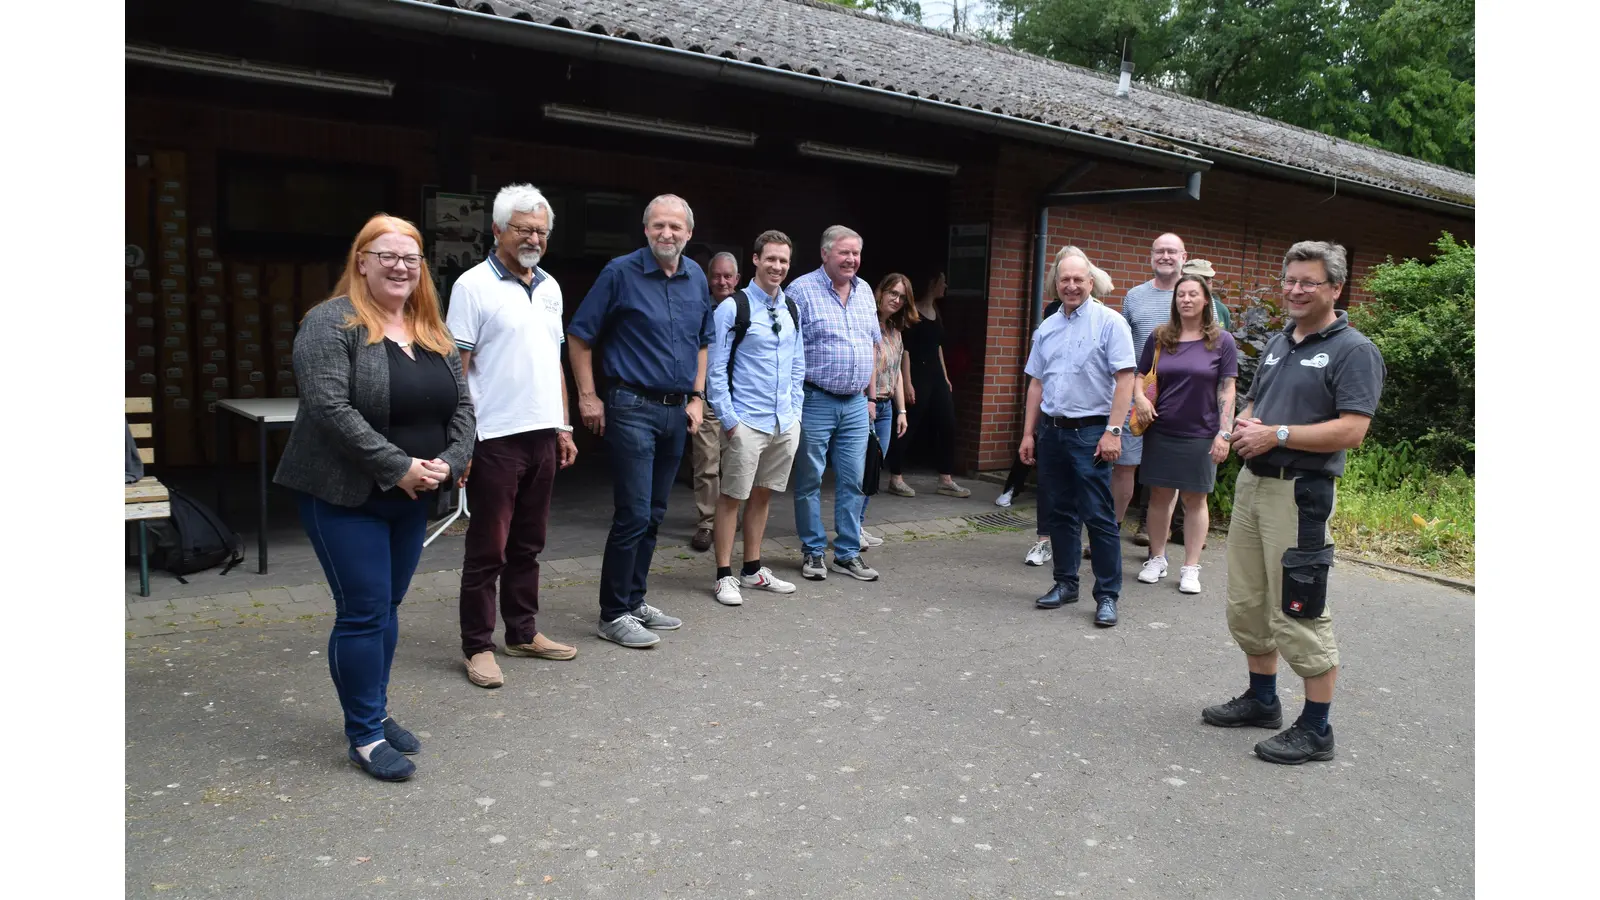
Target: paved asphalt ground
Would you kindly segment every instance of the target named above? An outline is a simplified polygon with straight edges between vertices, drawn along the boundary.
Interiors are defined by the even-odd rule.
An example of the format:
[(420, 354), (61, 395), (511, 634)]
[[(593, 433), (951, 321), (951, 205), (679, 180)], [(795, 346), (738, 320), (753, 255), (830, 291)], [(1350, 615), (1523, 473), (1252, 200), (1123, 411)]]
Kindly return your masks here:
[[(1214, 535), (1202, 596), (1134, 583), (1136, 548), (1128, 547), (1121, 625), (1096, 630), (1088, 601), (1049, 613), (1031, 608), (1050, 576), (1019, 564), (1030, 535), (1007, 533), (895, 541), (869, 554), (885, 578), (865, 585), (836, 574), (789, 597), (753, 596), (742, 609), (714, 604), (702, 565), (653, 575), (651, 601), (687, 621), (651, 651), (628, 650), (595, 639), (592, 583), (547, 591), (540, 629), (581, 649), (575, 662), (500, 658), (508, 684), (492, 692), (469, 685), (461, 671), (454, 604), (446, 599), (407, 600), (391, 690), (391, 711), (423, 738), (417, 777), (398, 785), (375, 782), (348, 763), (326, 662), (327, 617), (129, 640), (126, 673), (126, 886), (128, 897), (375, 898), (709, 897), (826, 898), (1464, 898), (1473, 896), (1473, 597), (1441, 586), (1341, 564), (1331, 589), (1344, 664), (1333, 714), (1339, 752), (1334, 762), (1282, 768), (1255, 760), (1250, 748), (1269, 732), (1204, 727), (1198, 710), (1240, 692), (1247, 679), (1223, 623), (1222, 542)], [(1279, 684), (1290, 717), (1302, 704), (1297, 678)], [(787, 558), (779, 574), (801, 581)]]

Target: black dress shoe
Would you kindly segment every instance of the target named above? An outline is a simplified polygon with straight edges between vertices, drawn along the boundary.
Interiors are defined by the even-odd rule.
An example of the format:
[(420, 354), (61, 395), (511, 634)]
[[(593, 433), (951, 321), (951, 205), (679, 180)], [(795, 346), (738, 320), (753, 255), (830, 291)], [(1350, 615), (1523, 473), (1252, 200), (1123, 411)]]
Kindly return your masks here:
[(391, 718), (385, 718), (382, 723), (384, 730), (384, 738), (395, 750), (407, 755), (419, 753), (421, 748), (420, 742), (412, 732), (400, 725)]
[(1097, 609), (1094, 621), (1097, 626), (1108, 627), (1117, 625), (1117, 600), (1109, 598), (1103, 598), (1097, 601)]
[(402, 781), (412, 776), (416, 770), (415, 765), (392, 747), (385, 741), (373, 748), (369, 759), (363, 759), (355, 747), (350, 747), (348, 753), (350, 760), (375, 778), (386, 781)]
[(1079, 598), (1076, 590), (1069, 589), (1064, 583), (1056, 582), (1047, 593), (1036, 600), (1036, 607), (1042, 609), (1057, 609), (1063, 605), (1077, 602)]

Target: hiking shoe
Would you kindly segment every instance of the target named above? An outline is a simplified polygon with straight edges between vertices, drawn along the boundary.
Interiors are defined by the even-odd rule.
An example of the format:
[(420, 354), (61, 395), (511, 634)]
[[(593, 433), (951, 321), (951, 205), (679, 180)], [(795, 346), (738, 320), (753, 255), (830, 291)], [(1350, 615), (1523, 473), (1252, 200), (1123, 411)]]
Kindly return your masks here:
[(633, 648), (644, 648), (652, 646), (660, 641), (659, 636), (645, 629), (639, 618), (631, 614), (625, 614), (609, 622), (600, 619), (598, 626), (598, 637), (623, 646)]
[(690, 545), (693, 550), (697, 552), (705, 552), (710, 548), (713, 538), (713, 534), (712, 529), (703, 527), (697, 529), (691, 539)]
[(1335, 752), (1333, 732), (1330, 725), (1326, 735), (1321, 734), (1297, 720), (1289, 729), (1255, 745), (1255, 752), (1262, 760), (1285, 765), (1298, 765), (1308, 761), (1328, 761), (1334, 758)]
[(1034, 544), (1025, 557), (1025, 564), (1029, 566), (1041, 566), (1053, 559), (1052, 545), (1049, 539), (1043, 539)]
[(755, 575), (739, 576), (740, 583), (745, 587), (769, 591), (774, 593), (785, 594), (793, 593), (796, 589), (795, 585), (777, 578), (768, 567), (762, 566)]
[(1282, 727), (1282, 713), (1281, 702), (1266, 704), (1258, 701), (1250, 690), (1226, 703), (1210, 706), (1202, 710), (1202, 719), (1206, 724), (1229, 728), (1247, 726), (1275, 729)]
[(419, 753), (421, 748), (420, 742), (413, 733), (401, 726), (390, 717), (383, 720), (384, 740), (397, 751), (403, 754), (409, 755)]
[(875, 548), (881, 546), (884, 542), (883, 538), (872, 534), (864, 529), (860, 531), (861, 545), (862, 549), (866, 549)]
[(494, 653), (486, 650), (475, 654), (470, 658), (464, 661), (468, 678), (473, 684), (487, 688), (498, 688), (504, 684), (503, 675), (495, 660)]
[(1168, 563), (1165, 556), (1151, 557), (1145, 561), (1137, 577), (1138, 582), (1149, 584), (1156, 584), (1168, 574)]
[(820, 553), (806, 554), (803, 559), (801, 571), (804, 578), (818, 581), (827, 579), (827, 569), (824, 563), (824, 556)]
[(829, 566), (833, 570), (845, 574), (862, 581), (876, 581), (880, 575), (858, 556), (842, 561), (835, 558)]
[(536, 632), (532, 641), (525, 644), (513, 644), (508, 642), (505, 647), (507, 655), (515, 657), (528, 657), (559, 661), (573, 659), (577, 654), (577, 648), (548, 639), (542, 634)]
[(1200, 566), (1196, 565), (1192, 566), (1186, 565), (1180, 568), (1180, 576), (1179, 591), (1186, 594), (1198, 594), (1202, 590), (1199, 578)]
[(641, 603), (632, 613), (641, 623), (646, 628), (657, 631), (669, 631), (679, 629), (683, 623), (681, 619), (668, 615), (647, 603)]
[(378, 744), (370, 753), (370, 759), (364, 759), (355, 747), (349, 747), (348, 754), (350, 760), (373, 777), (381, 780), (394, 782), (406, 780), (415, 773), (416, 768), (414, 764), (385, 741)]
[(902, 481), (891, 480), (887, 488), (888, 492), (903, 497), (916, 497), (916, 491)]
[(965, 498), (970, 497), (972, 491), (952, 482), (948, 484), (941, 484), (936, 492), (940, 494), (956, 498)]
[(742, 605), (743, 601), (740, 591), (740, 577), (731, 575), (718, 577), (713, 587), (714, 598), (723, 605), (732, 606)]
[(1149, 546), (1150, 542), (1149, 536), (1142, 523), (1139, 528), (1134, 534), (1131, 539), (1132, 543), (1138, 546)]
[(1002, 492), (995, 500), (995, 505), (998, 507), (1007, 508), (1011, 507), (1014, 494), (1013, 490), (1007, 489)]

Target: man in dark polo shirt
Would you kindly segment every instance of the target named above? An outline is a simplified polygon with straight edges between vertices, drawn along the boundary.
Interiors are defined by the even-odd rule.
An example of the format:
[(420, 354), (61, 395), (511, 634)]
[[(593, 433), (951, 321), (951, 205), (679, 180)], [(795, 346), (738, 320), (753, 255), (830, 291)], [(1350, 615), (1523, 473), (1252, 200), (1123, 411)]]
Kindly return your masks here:
[[(575, 313), (568, 330), (571, 362), (579, 394), (579, 411), (584, 425), (605, 440), (612, 471), (615, 510), (602, 561), (599, 636), (627, 647), (644, 648), (660, 642), (654, 631), (675, 630), (683, 623), (645, 602), (648, 573), (673, 480), (680, 466), (686, 435), (697, 431), (703, 412), (707, 349), (713, 335), (706, 276), (699, 265), (682, 254), (693, 231), (693, 212), (682, 198), (668, 194), (654, 198), (644, 212), (644, 230), (649, 246), (614, 259), (607, 265)], [(602, 378), (597, 385), (593, 368), (593, 347), (603, 342)]]
[(1214, 726), (1281, 728), (1283, 715), (1276, 691), (1277, 656), (1281, 653), (1305, 683), (1306, 705), (1292, 727), (1254, 747), (1261, 760), (1290, 765), (1334, 758), (1334, 738), (1328, 721), (1339, 661), (1326, 595), (1333, 550), (1327, 526), (1334, 509), (1334, 479), (1344, 471), (1346, 450), (1359, 446), (1377, 409), (1385, 374), (1382, 356), (1370, 340), (1349, 326), (1345, 313), (1334, 308), (1348, 274), (1345, 249), (1337, 244), (1307, 241), (1292, 245), (1284, 259), (1284, 312), (1292, 324), (1269, 341), (1245, 405), (1230, 434), (1222, 433), (1246, 462), (1238, 477), (1227, 543), (1228, 584), (1227, 619), (1232, 636), (1246, 654), (1251, 688), (1235, 699), (1202, 710), (1203, 721)]

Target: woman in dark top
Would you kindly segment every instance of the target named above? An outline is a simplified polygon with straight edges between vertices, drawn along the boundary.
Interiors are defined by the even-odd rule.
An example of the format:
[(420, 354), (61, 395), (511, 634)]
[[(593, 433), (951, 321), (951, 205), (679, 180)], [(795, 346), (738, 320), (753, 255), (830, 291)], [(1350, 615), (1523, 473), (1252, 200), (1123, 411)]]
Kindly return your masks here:
[(327, 577), (337, 610), (329, 640), (328, 663), (343, 710), (350, 760), (375, 777), (396, 782), (411, 776), (416, 766), (403, 755), (420, 751), (418, 739), (389, 716), (387, 686), (398, 637), (398, 608), (418, 564), (428, 517), (428, 493), (465, 473), (473, 444), (475, 421), (458, 354), (440, 316), (437, 296), (422, 254), (420, 234), (410, 222), (380, 214), (369, 221), (356, 238), (334, 296), (308, 312), (294, 341), (294, 366), (301, 405), (274, 481), (298, 491), (301, 520)]
[(943, 320), (937, 305), (946, 290), (946, 276), (938, 272), (915, 305), (920, 321), (903, 333), (904, 352), (910, 361), (910, 383), (904, 386), (905, 398), (910, 410), (907, 434), (892, 445), (888, 460), (891, 476), (888, 491), (901, 496), (912, 497), (916, 492), (903, 480), (903, 463), (908, 442), (931, 448), (940, 478), (939, 494), (960, 498), (970, 497), (971, 491), (954, 482), (956, 432), (952, 390), (943, 355), (944, 333)]

